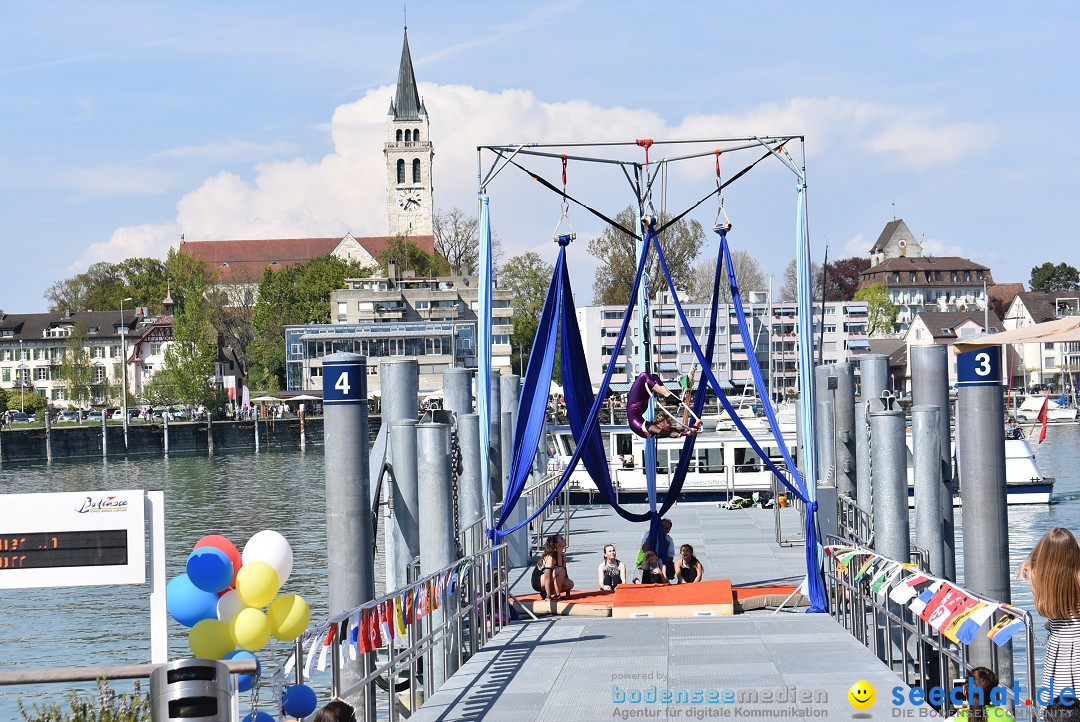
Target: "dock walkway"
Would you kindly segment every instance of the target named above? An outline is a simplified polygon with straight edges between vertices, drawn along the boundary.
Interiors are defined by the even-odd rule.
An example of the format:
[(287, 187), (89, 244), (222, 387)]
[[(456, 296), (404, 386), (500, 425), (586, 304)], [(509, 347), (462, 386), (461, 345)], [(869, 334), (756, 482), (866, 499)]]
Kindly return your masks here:
[[(807, 615), (800, 609), (778, 613), (756, 612), (729, 617), (620, 619), (573, 617), (548, 618), (512, 624), (470, 660), (412, 716), (411, 720), (506, 720), (510, 722), (561, 720), (754, 718), (761, 719), (881, 719), (893, 717), (896, 709), (910, 709), (916, 718), (934, 717), (932, 708), (892, 705), (892, 688), (908, 689), (894, 673), (827, 615)], [(734, 585), (799, 584), (805, 573), (803, 546), (777, 546), (771, 510), (721, 510), (714, 504), (685, 504), (671, 510), (673, 542), (692, 544), (705, 569), (706, 579), (729, 578)], [(568, 568), (579, 589), (595, 589), (603, 544), (614, 543), (629, 572), (641, 542), (642, 526), (628, 523), (606, 508), (577, 508), (572, 515)], [(861, 679), (875, 687), (878, 701), (866, 712), (855, 710), (847, 699), (848, 689)], [(800, 535), (799, 513), (785, 509), (783, 531), (788, 538)], [(529, 569), (515, 570), (514, 593), (531, 593)]]

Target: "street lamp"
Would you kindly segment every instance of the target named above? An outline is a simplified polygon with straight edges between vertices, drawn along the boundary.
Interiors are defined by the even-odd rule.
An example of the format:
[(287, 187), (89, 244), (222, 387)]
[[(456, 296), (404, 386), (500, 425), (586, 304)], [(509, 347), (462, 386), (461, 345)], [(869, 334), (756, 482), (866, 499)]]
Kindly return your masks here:
[(20, 364), (17, 369), (19, 381), (21, 412), (25, 414), (25, 390), (24, 386), (25, 382), (25, 372), (22, 370), (28, 368), (24, 361), (23, 339), (19, 339), (19, 356)]
[(133, 300), (130, 296), (121, 300), (120, 305), (120, 330), (122, 346), (122, 355), (121, 359), (122, 365), (122, 420), (124, 433), (125, 449), (127, 449), (128, 429), (128, 425), (129, 421), (128, 417), (127, 398), (128, 394), (127, 387), (127, 370), (126, 341), (126, 326), (124, 322), (124, 303)]

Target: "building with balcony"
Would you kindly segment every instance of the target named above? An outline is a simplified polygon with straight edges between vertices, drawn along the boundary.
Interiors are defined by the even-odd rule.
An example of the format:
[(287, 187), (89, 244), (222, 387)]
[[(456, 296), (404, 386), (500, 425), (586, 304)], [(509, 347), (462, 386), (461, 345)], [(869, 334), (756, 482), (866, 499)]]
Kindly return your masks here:
[[(384, 360), (416, 359), (419, 363), (421, 391), (429, 392), (442, 388), (442, 372), (449, 367), (475, 368), (477, 364), (478, 293), (476, 276), (457, 276), (419, 278), (406, 271), (399, 277), (392, 264), (386, 277), (347, 279), (345, 288), (331, 293), (331, 316), (336, 323), (285, 327), (287, 389), (292, 390), (322, 390), (322, 358), (331, 353), (347, 351), (368, 357), (369, 389), (378, 389), (380, 363)], [(504, 373), (510, 373), (513, 297), (511, 291), (497, 288), (493, 291), (492, 365)]]
[[(1030, 390), (1031, 385), (1045, 385), (1057, 391), (1074, 392), (1075, 378), (1080, 369), (1080, 343), (1028, 343), (1011, 345), (1004, 350), (1006, 366), (1012, 377), (1012, 383), (1015, 388)], [(1016, 295), (1009, 307), (1003, 322), (1003, 326), (1007, 331), (1069, 316), (1080, 315), (1080, 292), (1074, 291), (1058, 292), (1023, 292)]]

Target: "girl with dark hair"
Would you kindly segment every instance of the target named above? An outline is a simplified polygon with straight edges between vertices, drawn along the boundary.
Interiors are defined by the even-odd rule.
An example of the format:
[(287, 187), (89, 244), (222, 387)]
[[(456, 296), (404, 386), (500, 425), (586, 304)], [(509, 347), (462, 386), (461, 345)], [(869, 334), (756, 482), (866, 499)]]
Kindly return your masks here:
[(354, 708), (343, 700), (335, 699), (320, 709), (314, 718), (314, 722), (356, 722)]
[[(969, 674), (967, 681), (963, 684), (964, 705), (951, 720), (966, 722), (978, 720), (1005, 722), (1015, 722), (1014, 718), (1005, 707), (994, 705), (990, 703), (994, 689), (999, 686), (999, 681), (995, 673), (987, 667), (974, 667)], [(999, 693), (1004, 697), (1004, 689)]]
[(1035, 609), (1049, 621), (1050, 634), (1045, 649), (1042, 683), (1044, 687), (1060, 690), (1067, 687), (1076, 688), (1080, 683), (1080, 547), (1075, 536), (1065, 528), (1053, 528), (1043, 536), (1020, 567), (1019, 575), (1031, 584)]
[(566, 543), (563, 535), (553, 535), (546, 540), (544, 551), (533, 571), (532, 586), (545, 599), (559, 600), (563, 597), (564, 591), (567, 598), (575, 583), (566, 575), (566, 561), (564, 551)]
[(680, 558), (675, 561), (675, 575), (679, 583), (692, 583), (702, 581), (703, 575), (703, 567), (701, 563), (694, 555), (694, 551), (692, 546), (688, 544), (683, 544), (680, 549)]
[(603, 550), (603, 559), (598, 568), (598, 581), (601, 590), (606, 591), (613, 590), (626, 579), (626, 571), (624, 563), (616, 558), (616, 551), (614, 545), (608, 543)]

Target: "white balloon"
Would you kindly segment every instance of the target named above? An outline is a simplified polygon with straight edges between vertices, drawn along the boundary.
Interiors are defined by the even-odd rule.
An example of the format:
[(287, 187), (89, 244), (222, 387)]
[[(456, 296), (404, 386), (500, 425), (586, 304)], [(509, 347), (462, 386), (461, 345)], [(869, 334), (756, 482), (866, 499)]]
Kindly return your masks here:
[(233, 619), (239, 612), (248, 607), (235, 589), (228, 591), (219, 598), (217, 604), (217, 619), (229, 625)]
[(268, 563), (277, 573), (279, 580), (279, 584), (283, 585), (291, 574), (293, 559), (293, 553), (290, 545), (284, 536), (273, 530), (265, 530), (258, 532), (249, 539), (242, 552), (242, 559), (244, 564), (254, 561), (262, 561)]

